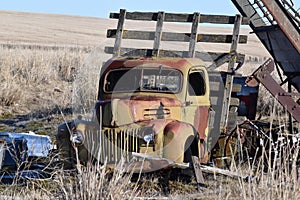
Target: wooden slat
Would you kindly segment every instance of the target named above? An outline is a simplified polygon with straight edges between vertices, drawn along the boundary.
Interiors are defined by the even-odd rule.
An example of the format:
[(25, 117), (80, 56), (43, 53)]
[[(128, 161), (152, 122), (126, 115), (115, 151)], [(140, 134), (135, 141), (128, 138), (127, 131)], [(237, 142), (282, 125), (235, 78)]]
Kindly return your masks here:
[(199, 158), (195, 156), (192, 156), (192, 159), (194, 171), (196, 178), (197, 183), (200, 184), (205, 184), (203, 176), (201, 169), (201, 165), (200, 164)]
[(231, 52), (227, 54), (226, 53), (214, 60), (214, 61), (210, 66), (209, 65), (207, 69), (211, 71), (215, 70), (217, 68), (230, 60), (235, 56), (237, 56), (237, 52), (233, 51), (234, 52)]
[(200, 19), (200, 13), (194, 13), (192, 25), (190, 39), (189, 48), (188, 57), (194, 57), (195, 55), (195, 50), (197, 39), (198, 27)]
[(120, 12), (117, 28), (116, 33), (116, 39), (115, 41), (113, 54), (116, 56), (120, 55), (121, 41), (122, 41), (123, 27), (124, 23), (126, 14), (126, 10), (121, 9)]
[[(211, 15), (201, 14), (200, 17), (200, 23), (204, 23), (225, 24), (234, 24), (235, 18), (235, 16), (217, 15)], [(158, 12), (128, 12), (126, 15), (126, 19), (134, 20), (153, 21), (157, 21)], [(192, 22), (193, 20), (193, 14), (181, 14), (169, 13), (165, 13), (165, 22)], [(118, 19), (120, 14), (118, 13), (110, 13), (109, 17), (114, 19)], [(242, 23), (242, 25), (248, 25), (249, 23), (249, 19), (247, 18), (243, 18)]]
[[(210, 34), (198, 34), (197, 41), (198, 42), (202, 42), (219, 43), (231, 43), (233, 36), (232, 35), (228, 35)], [(238, 42), (242, 44), (246, 44), (248, 39), (247, 35), (240, 35)]]
[[(124, 56), (152, 56), (153, 50), (154, 49), (144, 49), (126, 48), (121, 48), (120, 50), (120, 54)], [(210, 52), (200, 52), (196, 51), (195, 53), (195, 57), (201, 59), (205, 62), (212, 62), (220, 57), (224, 56), (224, 53)], [(188, 51), (184, 51), (164, 50), (160, 50), (160, 56), (171, 57), (187, 57), (188, 53)], [(237, 54), (236, 62), (238, 63), (240, 62), (244, 62), (245, 56), (246, 55), (241, 54)], [(113, 54), (113, 47), (105, 47), (104, 52), (108, 54)]]
[[(229, 126), (228, 122), (229, 118), (229, 111), (231, 98), (233, 82), (233, 77), (234, 79), (233, 73), (235, 69), (236, 57), (233, 57), (228, 63), (227, 73), (228, 72), (229, 72), (226, 76), (225, 88), (224, 93), (224, 100), (222, 108), (222, 119), (224, 119), (225, 129)], [(241, 15), (236, 15), (235, 22), (233, 30), (233, 36), (231, 45), (230, 50), (230, 52), (236, 52), (238, 43), (241, 23)]]
[(153, 48), (154, 52), (153, 56), (158, 56), (159, 54), (159, 50), (162, 34), (162, 30), (165, 14), (164, 12), (160, 12), (159, 11), (158, 16), (156, 27), (156, 30), (154, 36), (154, 41)]
[[(231, 43), (233, 36), (231, 35), (208, 34), (198, 34), (196, 40), (198, 42), (220, 43)], [(136, 31), (124, 30), (123, 33), (123, 39), (128, 39), (149, 40), (154, 40), (155, 36), (155, 32), (149, 31)], [(163, 32), (161, 36), (161, 41), (169, 41), (186, 42), (190, 42), (190, 38), (191, 34), (189, 33), (181, 33)], [(107, 30), (107, 38), (115, 38), (116, 36), (116, 29), (111, 29)], [(239, 43), (243, 44), (247, 43), (247, 39), (248, 39), (247, 35), (241, 35), (239, 39)]]

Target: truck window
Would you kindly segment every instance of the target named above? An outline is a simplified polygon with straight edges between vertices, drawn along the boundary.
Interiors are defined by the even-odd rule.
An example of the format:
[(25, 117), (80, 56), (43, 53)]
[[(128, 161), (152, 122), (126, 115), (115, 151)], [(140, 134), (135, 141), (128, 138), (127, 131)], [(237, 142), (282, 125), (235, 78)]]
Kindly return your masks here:
[(133, 91), (139, 88), (140, 74), (139, 70), (133, 69), (134, 70), (123, 69), (121, 70), (113, 70), (110, 72), (108, 74), (106, 78), (105, 91), (110, 92), (129, 91)]
[(169, 69), (165, 70), (151, 69), (145, 69), (144, 71), (143, 69), (142, 82), (142, 90), (162, 91), (175, 93), (179, 92), (179, 91), (181, 87), (181, 75), (177, 70)]
[(105, 84), (104, 88), (105, 92), (117, 92), (138, 91), (148, 91), (159, 92), (178, 93), (181, 89), (182, 77), (181, 73), (177, 70), (163, 67), (164, 68), (137, 68), (129, 70), (130, 69), (123, 69), (113, 70), (108, 73), (105, 80)]
[(205, 95), (206, 88), (205, 85), (205, 81), (203, 72), (199, 71), (195, 72), (193, 72), (189, 74), (189, 81), (188, 92), (190, 96), (201, 96)]

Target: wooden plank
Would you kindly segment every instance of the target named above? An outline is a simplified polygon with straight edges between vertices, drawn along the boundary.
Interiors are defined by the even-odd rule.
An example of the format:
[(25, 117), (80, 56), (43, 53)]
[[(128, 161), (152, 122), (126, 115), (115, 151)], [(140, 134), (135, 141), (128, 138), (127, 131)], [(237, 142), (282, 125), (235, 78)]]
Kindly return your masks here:
[(126, 13), (126, 10), (122, 9), (121, 8), (120, 12), (117, 28), (116, 33), (116, 37), (115, 41), (113, 54), (116, 56), (120, 55), (121, 41), (122, 41), (123, 29)]
[(217, 68), (225, 63), (229, 62), (233, 57), (237, 55), (237, 52), (233, 51), (235, 52), (231, 52), (227, 54), (224, 54), (216, 59), (214, 61), (207, 69), (211, 71), (215, 70)]
[(240, 35), (241, 18), (241, 15), (236, 15), (236, 19), (235, 24), (233, 30), (233, 34), (231, 35), (233, 35), (231, 47), (230, 52), (232, 51), (236, 51), (237, 49), (237, 47)]
[[(200, 23), (204, 23), (225, 24), (234, 24), (235, 18), (235, 16), (217, 15), (213, 15), (201, 14), (200, 17)], [(151, 21), (157, 21), (158, 12), (127, 12), (126, 17), (126, 19), (134, 20)], [(192, 22), (193, 20), (193, 14), (188, 14), (180, 13), (182, 14), (176, 13), (165, 13), (165, 22)], [(118, 19), (120, 14), (118, 13), (110, 13), (109, 17), (114, 19)], [(247, 18), (243, 18), (242, 23), (242, 25), (248, 25), (249, 23), (249, 19)]]
[(198, 184), (205, 184), (203, 176), (201, 169), (201, 164), (200, 166), (199, 158), (195, 156), (192, 156), (193, 166), (196, 177), (196, 180)]
[[(120, 51), (120, 55), (127, 56), (152, 56), (153, 50), (154, 49), (145, 49), (127, 48), (121, 48)], [(200, 52), (196, 51), (195, 53), (195, 57), (201, 59), (205, 62), (212, 62), (220, 57), (221, 57), (225, 54), (224, 53), (214, 52)], [(184, 51), (166, 50), (160, 50), (160, 56), (169, 57), (187, 57), (188, 53), (188, 51)], [(246, 55), (241, 54), (237, 54), (237, 58), (236, 61), (237, 63), (242, 62), (244, 62), (245, 56)], [(113, 47), (105, 47), (104, 52), (108, 54), (113, 54)]]
[(190, 38), (189, 47), (188, 57), (194, 57), (195, 55), (195, 48), (197, 40), (198, 27), (200, 19), (200, 13), (196, 13), (198, 12), (194, 13), (192, 25)]
[[(210, 34), (199, 34), (197, 40), (197, 42), (203, 42), (220, 43), (231, 43), (233, 36), (232, 35), (228, 35)], [(239, 40), (238, 38), (238, 43), (242, 44), (246, 44), (248, 39), (247, 35), (240, 35)]]
[(157, 18), (156, 30), (154, 36), (154, 41), (153, 48), (154, 52), (153, 56), (157, 56), (159, 55), (159, 51), (160, 43), (162, 35), (162, 30), (165, 14), (164, 12), (159, 12)]
[[(235, 16), (218, 15), (201, 15), (201, 19), (200, 23), (205, 23), (222, 24), (234, 24), (235, 20)], [(242, 20), (242, 25), (249, 25), (250, 21), (249, 18), (243, 17)]]
[[(233, 36), (231, 35), (209, 34), (198, 34), (196, 40), (198, 42), (219, 43), (231, 43)], [(123, 39), (127, 39), (148, 40), (154, 40), (155, 36), (155, 32), (151, 31), (137, 31), (123, 30)], [(161, 39), (161, 41), (169, 41), (186, 42), (190, 42), (191, 33), (180, 33), (166, 32), (162, 32)], [(107, 38), (116, 38), (116, 34), (117, 30), (115, 29), (108, 29), (107, 32)], [(243, 44), (247, 43), (248, 38), (247, 35), (241, 35), (239, 39), (239, 43)]]
[(238, 172), (228, 171), (230, 170), (225, 170), (220, 168), (212, 167), (204, 165), (201, 165), (201, 170), (208, 173), (215, 173), (225, 175), (232, 177), (240, 178), (245, 181), (248, 176), (246, 175), (244, 175)]
[[(225, 88), (224, 93), (224, 100), (222, 108), (222, 118), (226, 121), (224, 121), (225, 126), (224, 129), (226, 130), (229, 125), (228, 122), (230, 104), (232, 91), (233, 81), (234, 76), (233, 75), (235, 65), (236, 61), (236, 57), (234, 57), (228, 62), (228, 66), (227, 71), (229, 72), (226, 76)], [(231, 45), (230, 52), (236, 52), (239, 38), (239, 35), (241, 23), (241, 15), (236, 15), (235, 24), (234, 23), (232, 43)]]

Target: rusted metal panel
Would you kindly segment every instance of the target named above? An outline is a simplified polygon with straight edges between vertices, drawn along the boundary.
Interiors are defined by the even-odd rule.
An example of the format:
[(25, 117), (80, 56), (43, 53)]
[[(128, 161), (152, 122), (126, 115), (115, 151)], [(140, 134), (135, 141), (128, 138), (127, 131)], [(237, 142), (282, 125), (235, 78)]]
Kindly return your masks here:
[(266, 89), (270, 91), (270, 92), (280, 103), (294, 118), (296, 120), (300, 123), (300, 109), (299, 104), (295, 102), (291, 95), (284, 90), (273, 78), (270, 73), (274, 70), (274, 64), (273, 60), (270, 59), (264, 63), (261, 67), (254, 72), (253, 76), (266, 87)]
[(269, 11), (274, 19), (275, 19), (277, 23), (285, 34), (289, 40), (297, 50), (299, 54), (300, 52), (300, 30), (299, 28), (290, 17), (285, 9), (278, 0), (262, 0), (262, 1)]
[[(297, 20), (293, 21), (293, 17), (299, 16), (298, 12), (286, 1), (271, 0), (255, 1), (252, 3), (248, 0), (232, 0), (232, 1), (241, 13), (245, 16), (250, 18), (250, 25), (258, 37), (262, 42), (282, 70), (283, 74), (287, 76), (286, 82), (288, 82), (292, 85), (300, 92), (300, 78), (299, 74), (300, 70), (300, 56), (299, 52), (300, 42), (300, 31), (299, 26), (295, 23)], [(267, 15), (275, 19), (269, 20), (269, 23), (273, 24), (272, 26), (268, 26), (263, 20), (265, 16), (260, 13), (260, 9), (264, 9), (264, 12), (268, 11)], [(278, 25), (274, 25), (274, 20), (275, 20)], [(290, 15), (294, 12), (293, 16)]]
[(205, 132), (208, 125), (209, 113), (209, 106), (199, 106), (194, 114), (194, 122), (193, 124), (197, 131), (199, 135), (199, 138), (204, 140), (207, 137), (206, 132)]
[[(196, 42), (200, 42), (219, 43), (231, 43), (232, 39), (232, 35), (209, 34), (208, 34), (196, 34), (195, 41)], [(156, 32), (148, 31), (136, 31), (124, 30), (123, 33), (123, 39), (128, 39), (147, 40), (154, 40)], [(161, 41), (168, 41), (185, 42), (189, 42), (193, 34), (189, 33), (180, 33), (166, 32), (162, 32), (161, 39)], [(107, 32), (107, 38), (116, 38), (116, 34), (117, 30), (115, 29), (108, 29)], [(241, 35), (239, 39), (239, 43), (243, 44), (247, 43), (247, 36), (245, 35)]]
[(289, 82), (300, 92), (300, 78), (299, 74), (300, 70), (300, 55), (289, 40), (284, 34), (280, 28), (276, 26), (271, 27), (263, 28), (256, 29), (255, 32), (259, 38), (263, 41), (263, 43), (267, 49), (271, 54), (278, 65), (279, 65), (283, 72), (287, 77)]
[[(226, 24), (234, 24), (234, 21), (235, 17), (233, 16), (217, 15), (213, 15), (201, 14), (200, 17), (200, 23), (205, 23)], [(128, 12), (126, 15), (126, 19), (134, 20), (151, 21), (157, 21), (158, 12)], [(192, 14), (183, 14), (165, 13), (165, 22), (192, 22), (193, 20), (194, 15)], [(120, 14), (118, 13), (110, 13), (110, 18), (118, 19)], [(243, 18), (242, 23), (244, 25), (248, 25), (249, 23), (249, 19), (247, 18)]]
[(261, 18), (259, 14), (253, 6), (253, 4), (248, 0), (231, 0), (236, 7), (244, 17), (248, 17), (250, 21), (250, 26), (253, 28), (264, 26), (266, 25), (262, 18)]

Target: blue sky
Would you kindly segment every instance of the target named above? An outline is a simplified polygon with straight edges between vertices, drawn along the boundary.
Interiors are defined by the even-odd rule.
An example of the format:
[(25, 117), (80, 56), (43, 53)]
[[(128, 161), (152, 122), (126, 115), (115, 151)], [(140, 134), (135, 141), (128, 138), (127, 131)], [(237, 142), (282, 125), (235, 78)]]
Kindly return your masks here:
[(232, 15), (238, 12), (230, 0), (149, 0), (151, 1), (143, 0), (0, 0), (0, 10), (9, 10), (31, 12), (66, 14), (107, 18), (108, 18), (110, 11), (119, 11), (120, 8), (124, 8), (130, 11), (159, 11), (191, 13), (197, 11), (206, 14), (225, 14)]

